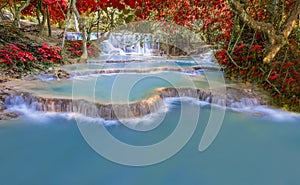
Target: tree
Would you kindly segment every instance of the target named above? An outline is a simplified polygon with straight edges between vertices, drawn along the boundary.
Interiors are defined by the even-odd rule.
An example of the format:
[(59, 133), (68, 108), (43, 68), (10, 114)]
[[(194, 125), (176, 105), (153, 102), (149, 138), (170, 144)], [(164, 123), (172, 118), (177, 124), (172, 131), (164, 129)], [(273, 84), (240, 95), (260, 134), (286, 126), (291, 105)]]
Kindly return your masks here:
[(4, 18), (3, 15), (2, 9), (3, 9), (9, 4), (8, 1), (0, 1), (0, 18), (3, 19)]
[(77, 9), (76, 4), (76, 0), (72, 0), (71, 3), (72, 1), (72, 9), (79, 23), (79, 25), (82, 35), (82, 41), (83, 45), (82, 47), (83, 53), (81, 57), (80, 56), (80, 61), (86, 61), (88, 56), (87, 49), (87, 35), (86, 28), (84, 24), (84, 22), (81, 17)]
[(47, 21), (48, 33), (49, 36), (51, 36), (51, 24), (60, 22), (64, 20), (65, 18), (65, 14), (67, 6), (67, 4), (66, 0), (30, 0), (30, 3), (22, 12), (23, 15), (36, 16), (36, 17), (38, 21), (39, 31), (40, 35), (42, 33), (45, 27), (46, 20)]
[[(102, 24), (104, 19), (108, 20), (105, 24), (108, 26), (102, 30), (106, 32), (115, 27), (115, 25), (118, 21), (118, 19), (127, 18), (125, 14), (123, 14), (123, 10), (129, 7), (133, 8), (135, 5), (135, 1), (129, 0), (120, 1), (118, 0), (114, 0), (106, 1), (108, 0), (100, 1), (96, 2), (95, 0), (72, 0), (72, 10), (75, 15), (77, 20), (78, 20), (80, 29), (82, 33), (83, 53), (81, 57), (81, 61), (86, 61), (88, 53), (87, 52), (87, 42), (90, 38), (90, 35), (97, 25), (97, 31), (99, 30), (100, 14), (102, 15)], [(98, 40), (102, 40), (108, 36), (103, 34)], [(132, 15), (130, 13), (128, 17)]]
[[(243, 4), (238, 0), (228, 0), (228, 5), (229, 3), (233, 11), (235, 11), (242, 21), (255, 30), (265, 33), (268, 37), (269, 41), (268, 43), (269, 45), (266, 50), (263, 62), (268, 63), (272, 61), (283, 46), (287, 44), (287, 40), (292, 31), (296, 27), (296, 22), (300, 13), (300, 0), (294, 0), (291, 4), (290, 13), (286, 16), (282, 16), (280, 22), (285, 22), (279, 26), (273, 23), (265, 21), (255, 20), (253, 16), (247, 12), (247, 5)], [(272, 6), (278, 6), (279, 7), (277, 3)], [(272, 15), (276, 17), (276, 14)]]
[(30, 0), (17, 0), (13, 1), (7, 0), (10, 6), (11, 12), (13, 13), (14, 17), (14, 24), (18, 26), (19, 28), (20, 26), (20, 15), (23, 9), (24, 9), (30, 4)]
[(67, 14), (65, 22), (65, 26), (63, 34), (62, 47), (61, 45), (63, 57), (65, 57), (65, 42), (67, 34), (67, 30), (69, 25), (71, 14), (71, 10), (72, 0), (70, 0), (67, 7)]

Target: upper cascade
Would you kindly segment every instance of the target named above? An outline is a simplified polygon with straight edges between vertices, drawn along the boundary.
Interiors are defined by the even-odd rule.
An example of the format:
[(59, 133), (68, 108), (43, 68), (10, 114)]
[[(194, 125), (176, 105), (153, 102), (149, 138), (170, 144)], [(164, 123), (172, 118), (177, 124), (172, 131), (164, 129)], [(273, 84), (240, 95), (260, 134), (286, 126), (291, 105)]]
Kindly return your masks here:
[(142, 34), (136, 33), (132, 34), (112, 33), (111, 32), (109, 39), (104, 41), (100, 44), (103, 54), (125, 55), (131, 55), (148, 56), (152, 55), (156, 56), (160, 55), (160, 42), (158, 38), (156, 38), (156, 36), (152, 34)]

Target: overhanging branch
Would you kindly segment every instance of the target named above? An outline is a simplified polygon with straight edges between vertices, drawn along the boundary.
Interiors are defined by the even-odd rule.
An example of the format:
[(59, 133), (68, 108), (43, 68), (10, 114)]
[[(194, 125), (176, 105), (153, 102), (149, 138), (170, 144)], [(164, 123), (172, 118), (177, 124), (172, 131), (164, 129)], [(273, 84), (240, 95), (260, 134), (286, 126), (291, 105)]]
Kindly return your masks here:
[(248, 14), (244, 8), (244, 6), (237, 0), (228, 0), (228, 2), (232, 9), (237, 13), (244, 23), (245, 23), (252, 28), (258, 31), (268, 34), (269, 37), (276, 37), (276, 31), (272, 24), (271, 23), (267, 23), (254, 20), (252, 16)]
[(263, 61), (264, 63), (268, 63), (272, 61), (273, 59), (284, 45), (286, 44), (286, 41), (289, 36), (294, 28), (295, 28), (297, 19), (300, 14), (300, 0), (295, 0), (291, 12), (286, 20), (285, 24), (283, 25), (283, 29), (275, 29), (275, 27), (270, 23), (263, 22), (254, 20), (252, 16), (248, 14), (244, 7), (239, 1), (240, 0), (227, 0), (227, 1), (231, 8), (241, 19), (241, 20), (254, 30), (262, 32), (268, 35), (270, 45), (267, 49)]
[(290, 34), (295, 26), (296, 26), (298, 16), (300, 15), (300, 0), (297, 0), (293, 3), (295, 3), (291, 12), (284, 25), (283, 34), (286, 39)]

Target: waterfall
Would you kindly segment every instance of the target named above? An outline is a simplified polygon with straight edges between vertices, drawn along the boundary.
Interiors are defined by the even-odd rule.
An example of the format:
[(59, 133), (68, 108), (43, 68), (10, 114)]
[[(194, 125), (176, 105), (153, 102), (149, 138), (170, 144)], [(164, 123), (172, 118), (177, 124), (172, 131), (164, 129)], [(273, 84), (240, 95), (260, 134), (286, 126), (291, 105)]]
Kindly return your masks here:
[(156, 95), (142, 101), (125, 104), (108, 104), (94, 103), (81, 99), (75, 99), (77, 100), (58, 98), (53, 98), (34, 96), (30, 94), (12, 94), (5, 99), (5, 104), (8, 108), (16, 106), (22, 106), (24, 105), (28, 108), (36, 111), (49, 112), (71, 112), (83, 114), (83, 115), (96, 118), (99, 117), (103, 118), (107, 120), (111, 120), (131, 118), (141, 117), (151, 113), (157, 112), (161, 108), (163, 104), (163, 100), (160, 96)]
[[(132, 55), (159, 55), (160, 48), (160, 44), (158, 39), (152, 34), (144, 34), (140, 33), (128, 34), (116, 33), (112, 33), (107, 41), (103, 42), (106, 45), (112, 45), (108, 48), (111, 50), (104, 49), (104, 53), (106, 54), (110, 54), (113, 52), (111, 51), (121, 50), (124, 52), (119, 54), (123, 55), (121, 54)], [(103, 47), (103, 43), (101, 46)]]
[(243, 98), (239, 101), (241, 102), (233, 102), (231, 103), (231, 107), (236, 108), (241, 108), (254, 106), (259, 105), (261, 104), (259, 100), (256, 98)]
[(126, 103), (108, 103), (106, 104), (89, 102), (85, 100), (81, 99), (55, 98), (36, 96), (29, 93), (15, 93), (11, 94), (5, 98), (5, 106), (10, 107), (24, 105), (29, 108), (37, 111), (50, 112), (70, 112), (79, 113), (89, 117), (102, 118), (108, 120), (127, 119), (141, 117), (159, 111), (163, 107), (165, 98), (176, 97), (188, 97), (214, 104), (221, 106), (226, 106), (234, 108), (257, 105), (260, 105), (260, 101), (254, 97), (244, 98), (234, 97), (230, 93), (225, 95), (212, 92), (208, 89), (180, 88), (173, 88), (160, 88), (156, 89), (154, 94), (144, 100)]

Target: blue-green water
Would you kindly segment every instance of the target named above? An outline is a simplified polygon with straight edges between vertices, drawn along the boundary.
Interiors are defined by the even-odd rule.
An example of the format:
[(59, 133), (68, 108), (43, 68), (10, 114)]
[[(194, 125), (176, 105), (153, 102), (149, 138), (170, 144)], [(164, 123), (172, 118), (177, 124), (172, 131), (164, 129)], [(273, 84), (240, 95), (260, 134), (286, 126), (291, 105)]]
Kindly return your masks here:
[[(68, 184), (77, 185), (87, 184), (92, 185), (154, 185), (158, 184), (169, 185), (300, 185), (300, 115), (285, 112), (261, 106), (248, 106), (234, 110), (227, 109), (222, 127), (214, 142), (203, 153), (197, 149), (210, 115), (210, 107), (203, 102), (186, 100), (184, 110), (191, 115), (184, 124), (191, 125), (196, 108), (200, 107), (200, 115), (196, 130), (187, 144), (175, 155), (163, 162), (149, 166), (137, 167), (125, 166), (109, 161), (94, 151), (87, 143), (81, 134), (74, 117), (70, 114), (42, 113), (33, 111), (21, 105), (11, 108), (20, 111), (23, 115), (18, 120), (0, 121), (0, 185), (64, 185)], [(112, 91), (121, 92), (112, 98), (114, 102), (126, 100), (132, 101), (142, 99), (149, 95), (155, 89), (161, 87), (183, 87), (187, 86), (208, 87), (202, 75), (194, 75), (183, 73), (165, 71), (145, 74), (141, 73), (123, 73), (117, 74), (76, 76), (70, 80), (29, 82), (28, 89), (42, 95), (55, 96), (62, 95), (70, 97), (75, 94), (77, 96), (95, 97), (103, 101), (110, 100)], [(116, 138), (126, 143), (139, 146), (144, 146), (157, 143), (170, 135), (176, 128), (181, 112), (181, 106), (178, 99), (171, 101), (166, 101), (168, 110), (162, 123), (153, 130), (140, 132), (128, 128), (116, 121), (106, 121), (78, 116), (84, 127), (95, 126), (100, 127), (104, 126)], [(104, 68), (111, 69), (127, 67), (134, 67), (140, 69), (170, 65), (193, 66), (189, 58), (181, 63), (162, 62), (158, 63), (136, 62), (129, 66), (124, 64), (92, 64), (66, 67), (70, 71), (86, 69), (90, 70)], [(137, 124), (156, 125), (161, 116), (161, 112), (139, 119), (128, 121)], [(128, 97), (122, 89), (113, 89), (115, 84), (118, 87), (131, 87)], [(102, 146), (107, 149), (115, 147), (110, 145)], [(220, 78), (216, 73), (211, 80)], [(115, 151), (121, 154), (124, 151)], [(169, 146), (171, 151), (173, 146)]]
[[(96, 75), (77, 77), (73, 79), (59, 81), (41, 82), (40, 81), (34, 82), (30, 82), (30, 86), (28, 89), (38, 94), (42, 94), (61, 95), (72, 97), (72, 93), (76, 97), (96, 96), (94, 97), (101, 102), (105, 102), (113, 98), (113, 102), (120, 102), (128, 100), (133, 101), (140, 100), (146, 97), (150, 94), (156, 89), (162, 87), (190, 87), (192, 86), (200, 88), (201, 87), (208, 87), (208, 83), (204, 79), (206, 78), (199, 76), (189, 76), (183, 73), (175, 72), (157, 72), (152, 74), (150, 73), (146, 74), (142, 73), (134, 74), (136, 73), (128, 73)], [(116, 90), (116, 88), (120, 89), (123, 85), (126, 93), (125, 88), (130, 88), (128, 91), (130, 92), (129, 97), (125, 94), (121, 94), (121, 93), (117, 96), (112, 97), (112, 92)]]
[[(89, 147), (80, 134), (75, 120), (64, 115), (35, 113), (28, 113), (23, 117), (14, 121), (2, 121), (0, 125), (0, 144), (1, 148), (0, 157), (0, 184), (129, 184), (166, 184), (196, 184), (211, 185), (226, 184), (261, 185), (270, 184), (274, 185), (299, 184), (300, 180), (299, 174), (300, 168), (300, 117), (289, 113), (273, 112), (263, 117), (255, 117), (250, 114), (227, 111), (221, 131), (212, 145), (203, 153), (197, 150), (199, 142), (209, 115), (209, 107), (202, 107), (197, 128), (192, 138), (181, 151), (171, 158), (161, 163), (144, 167), (132, 167), (120, 165), (109, 161), (99, 155)], [(106, 127), (113, 135), (122, 141), (137, 145), (145, 145), (157, 142), (171, 133), (176, 125), (180, 109), (180, 105), (176, 104), (169, 110), (163, 123), (153, 131), (145, 132), (137, 132), (117, 123)]]
[[(200, 119), (196, 130), (191, 139), (183, 149), (171, 158), (161, 163), (143, 167), (133, 167), (120, 165), (109, 161), (99, 155), (86, 143), (81, 134), (74, 119), (62, 114), (46, 114), (28, 111), (21, 119), (13, 121), (0, 121), (0, 184), (7, 184), (11, 185), (20, 184), (41, 184), (45, 185), (60, 184), (96, 184), (151, 185), (155, 184), (174, 185), (174, 184), (225, 185), (237, 184), (242, 185), (264, 185), (268, 184), (277, 185), (296, 185), (300, 183), (300, 119), (299, 115), (289, 114), (266, 108), (256, 108), (264, 112), (266, 116), (254, 116), (248, 113), (236, 112), (228, 110), (221, 130), (213, 144), (205, 152), (199, 152), (197, 148), (210, 113), (209, 107), (201, 106)], [(124, 142), (139, 145), (145, 145), (157, 142), (169, 135), (175, 128), (180, 110), (180, 104), (176, 103), (169, 110), (163, 123), (154, 130), (146, 132), (137, 132), (117, 123), (112, 123), (106, 127), (112, 135)], [(198, 104), (191, 104), (189, 108), (193, 109)], [(101, 125), (95, 121), (86, 121)], [(155, 121), (151, 119), (147, 122)]]
[[(161, 57), (155, 57), (151, 56), (147, 57), (143, 56), (130, 56), (114, 55), (109, 58), (106, 56), (100, 56), (100, 60), (89, 60), (88, 65), (84, 64), (68, 65), (62, 67), (64, 70), (72, 72), (78, 70), (95, 69), (125, 69), (123, 68), (130, 69), (136, 69), (162, 67), (177, 67), (177, 68), (202, 66), (218, 67), (218, 65), (212, 62), (210, 55), (199, 57), (200, 56), (190, 57), (171, 58)], [(113, 60), (128, 60), (128, 62), (119, 62)], [(130, 62), (130, 60), (135, 60), (139, 62)]]
[(97, 60), (98, 61), (115, 61), (119, 60), (124, 61), (124, 60), (133, 61), (133, 60), (140, 61), (153, 61), (158, 62), (156, 61), (166, 62), (170, 61), (175, 62), (186, 62), (197, 61), (197, 63), (206, 63), (212, 62), (207, 60), (211, 58), (212, 51), (205, 53), (204, 52), (202, 56), (198, 56), (188, 57), (190, 56), (182, 57), (169, 57), (151, 56), (133, 55), (120, 55), (116, 54), (100, 55), (97, 59), (93, 60), (89, 60), (92, 62)]
[(89, 63), (89, 65), (80, 64), (74, 65), (67, 65), (63, 67), (63, 69), (69, 71), (73, 71), (85, 69), (112, 69), (110, 68), (121, 69), (125, 68), (130, 69), (136, 69), (141, 67), (144, 68), (166, 67), (186, 67), (205, 66), (213, 66), (217, 67), (218, 66), (211, 64), (213, 63), (198, 63), (195, 61), (189, 61), (191, 62), (186, 61), (182, 61), (170, 62), (172, 61), (166, 62), (154, 62), (148, 61), (150, 62), (134, 63), (134, 65), (131, 65), (131, 63), (105, 63), (101, 62), (97, 63)]

